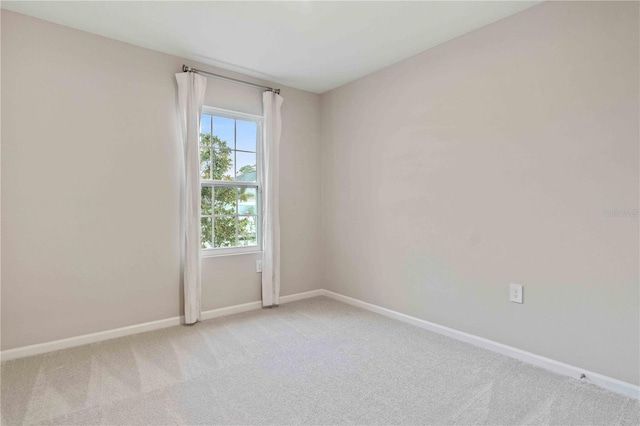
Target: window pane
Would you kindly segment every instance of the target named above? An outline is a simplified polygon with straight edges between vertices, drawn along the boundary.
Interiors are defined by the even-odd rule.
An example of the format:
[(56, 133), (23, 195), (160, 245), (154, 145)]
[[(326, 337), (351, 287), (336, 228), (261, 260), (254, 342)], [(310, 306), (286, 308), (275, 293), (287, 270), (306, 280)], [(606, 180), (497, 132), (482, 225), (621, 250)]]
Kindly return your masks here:
[[(257, 147), (259, 125), (255, 122), (223, 117), (202, 113), (200, 127), (200, 170), (202, 179), (247, 182), (257, 182)], [(258, 188), (251, 188), (216, 186), (202, 186), (201, 191), (201, 245), (203, 249), (257, 245), (258, 215)]]
[(214, 214), (219, 215), (236, 215), (236, 198), (237, 190), (236, 188), (222, 187), (219, 186), (214, 188)]
[(202, 114), (201, 117), (200, 128), (200, 132), (201, 144), (205, 144), (203, 141), (206, 135), (206, 137), (207, 145), (209, 141), (208, 137), (211, 133), (211, 116), (206, 114)]
[(232, 119), (221, 117), (213, 116), (213, 126), (214, 144), (221, 148), (226, 148), (235, 149), (234, 138), (235, 140), (235, 132), (234, 119)]
[(255, 122), (251, 122), (238, 120), (236, 122), (236, 149), (246, 151), (256, 152), (256, 147), (257, 125)]
[(233, 180), (234, 172), (234, 151), (228, 150), (213, 150), (213, 180)]
[(253, 216), (249, 216), (245, 217), (238, 217), (238, 245), (241, 246), (253, 245), (257, 245), (257, 217)]
[(212, 215), (212, 187), (201, 187), (201, 215)]
[(236, 152), (236, 159), (237, 162), (236, 167), (236, 180), (239, 181), (252, 182), (256, 182), (256, 154), (254, 153)]
[(207, 148), (200, 148), (200, 171), (202, 179), (211, 179), (211, 164), (212, 166), (211, 157), (211, 150)]
[(256, 188), (238, 188), (238, 214), (242, 216), (243, 215), (257, 215), (257, 193)]
[(200, 133), (200, 145), (209, 147), (212, 146), (212, 136), (209, 134)]
[(236, 246), (236, 218), (233, 216), (216, 216), (214, 221), (215, 225), (214, 247), (229, 247)]
[(206, 218), (201, 218), (201, 248), (205, 249), (213, 247), (212, 240), (212, 218), (208, 217)]

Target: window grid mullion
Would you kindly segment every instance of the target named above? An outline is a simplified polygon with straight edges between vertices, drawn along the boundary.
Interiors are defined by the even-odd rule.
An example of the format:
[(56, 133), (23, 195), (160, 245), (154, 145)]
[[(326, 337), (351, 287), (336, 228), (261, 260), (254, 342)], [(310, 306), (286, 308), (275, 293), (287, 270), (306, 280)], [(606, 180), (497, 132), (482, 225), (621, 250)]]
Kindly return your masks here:
[[(236, 196), (235, 211), (235, 246), (239, 246), (239, 228), (238, 214), (239, 194), (239, 188), (236, 188), (235, 192)], [(234, 171), (233, 180), (236, 181), (237, 173), (237, 120), (234, 119), (234, 139), (233, 143), (234, 155)]]
[(235, 245), (238, 246), (239, 244), (239, 222), (238, 218), (239, 210), (238, 206), (239, 202), (239, 188), (236, 188), (236, 192), (235, 190), (236, 195), (235, 214)]
[(214, 155), (213, 144), (213, 136), (214, 132), (213, 125), (213, 117), (212, 115), (208, 115), (210, 123), (209, 130), (210, 130), (209, 139), (209, 144), (210, 164), (209, 166), (210, 170), (210, 174), (209, 175), (212, 180), (214, 177), (213, 170), (214, 172), (214, 158), (213, 153)]
[(211, 186), (226, 187), (249, 188), (259, 188), (259, 186), (256, 182), (234, 181), (221, 181), (201, 180), (201, 186)]
[(212, 220), (211, 218), (212, 224), (212, 238), (211, 236), (212, 243), (212, 247), (214, 248), (216, 247), (215, 240), (215, 187), (212, 186), (211, 189), (212, 194), (211, 198), (212, 202), (211, 208)]

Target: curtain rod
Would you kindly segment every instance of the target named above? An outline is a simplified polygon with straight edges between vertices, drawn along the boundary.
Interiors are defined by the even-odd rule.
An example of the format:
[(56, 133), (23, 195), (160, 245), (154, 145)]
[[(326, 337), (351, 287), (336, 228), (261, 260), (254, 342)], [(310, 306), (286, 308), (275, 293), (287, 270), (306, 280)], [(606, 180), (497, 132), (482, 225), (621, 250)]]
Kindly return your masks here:
[(183, 72), (192, 72), (211, 77), (215, 78), (229, 81), (234, 83), (243, 85), (262, 89), (273, 92), (280, 95), (280, 89), (277, 89), (248, 82), (241, 80), (216, 74), (209, 72), (196, 69), (183, 64), (182, 68)]

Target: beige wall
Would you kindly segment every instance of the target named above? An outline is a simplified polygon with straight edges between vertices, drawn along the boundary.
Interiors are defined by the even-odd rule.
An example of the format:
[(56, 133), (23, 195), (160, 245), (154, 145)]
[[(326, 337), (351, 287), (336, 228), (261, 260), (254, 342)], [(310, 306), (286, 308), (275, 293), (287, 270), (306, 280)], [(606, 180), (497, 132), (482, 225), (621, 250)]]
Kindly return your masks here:
[[(174, 72), (178, 72), (185, 60), (2, 10), (2, 350), (176, 316), (180, 313), (179, 153)], [(282, 220), (282, 295), (319, 288), (319, 259), (314, 255), (319, 243), (319, 95), (282, 87), (283, 105), (281, 210)], [(260, 300), (260, 275), (255, 272), (256, 254), (203, 259), (203, 310)], [(207, 92), (207, 105), (261, 115), (261, 91), (210, 79)], [(234, 74), (190, 62), (192, 66), (230, 75)]]
[[(638, 3), (545, 3), (322, 95), (322, 218), (325, 283), (329, 289), (398, 311), (633, 383), (640, 383), (638, 217), (605, 218), (605, 209), (638, 209), (639, 147), (639, 65)], [(507, 288), (510, 281), (524, 285), (525, 304), (508, 303)]]
[[(282, 291), (284, 295), (322, 287), (545, 356), (638, 384), (639, 334), (638, 217), (606, 218), (605, 209), (638, 209), (639, 110), (638, 105), (638, 3), (546, 3), (462, 37), (321, 96), (284, 87), (282, 158)], [(173, 74), (181, 68), (180, 59), (2, 10), (2, 350), (175, 316), (180, 313), (179, 169)], [(259, 275), (254, 272), (255, 254), (203, 259), (203, 309), (209, 309), (260, 300)], [(207, 105), (261, 114), (260, 91), (209, 79)], [(524, 284), (525, 304), (517, 305), (506, 301), (509, 282)]]

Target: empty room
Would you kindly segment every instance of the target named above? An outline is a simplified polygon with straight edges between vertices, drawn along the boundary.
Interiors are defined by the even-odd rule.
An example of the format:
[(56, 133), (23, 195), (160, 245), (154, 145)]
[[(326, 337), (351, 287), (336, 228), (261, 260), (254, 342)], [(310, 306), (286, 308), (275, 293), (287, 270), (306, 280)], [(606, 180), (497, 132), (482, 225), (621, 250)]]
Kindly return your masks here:
[(1, 129), (0, 413), (2, 425), (640, 425), (640, 1), (1, 1), (0, 65)]

